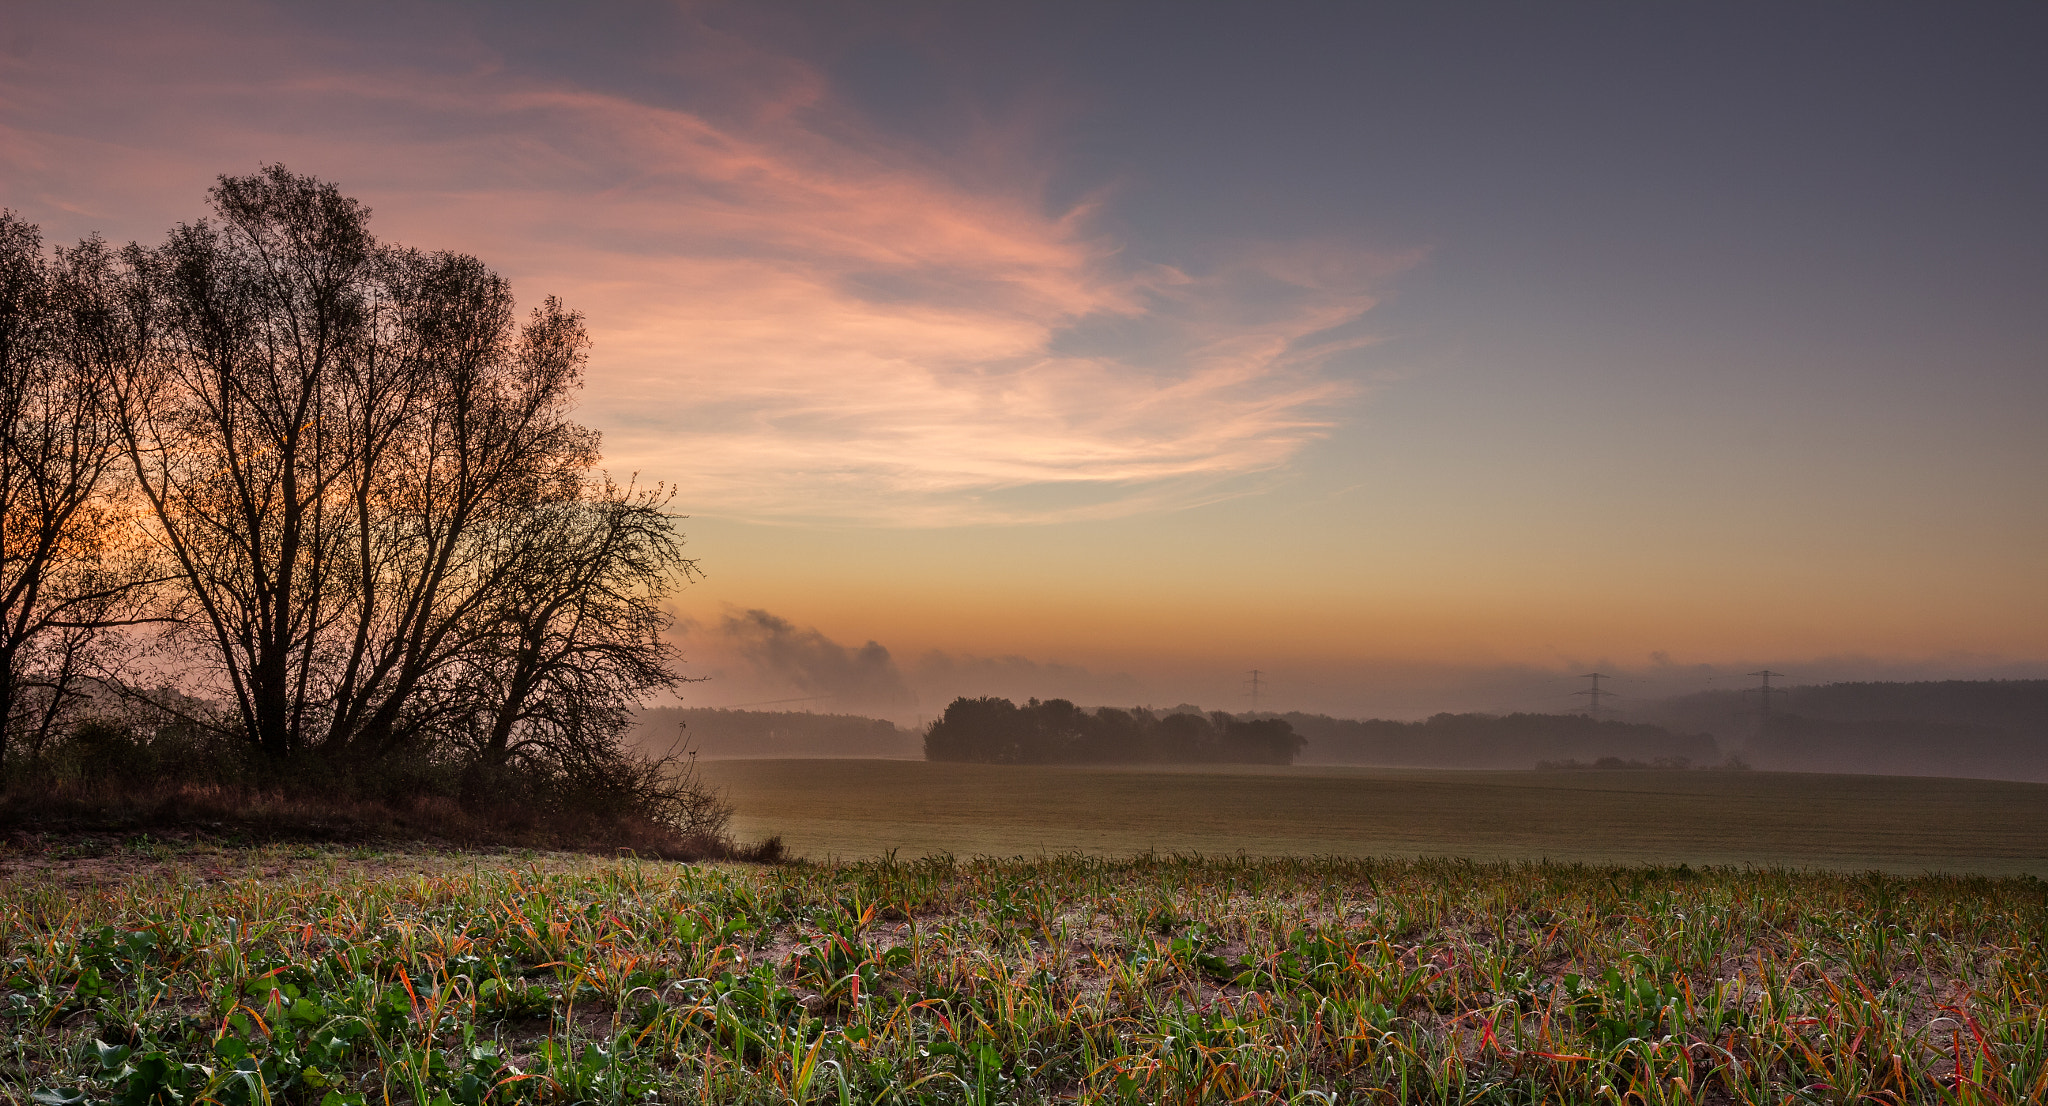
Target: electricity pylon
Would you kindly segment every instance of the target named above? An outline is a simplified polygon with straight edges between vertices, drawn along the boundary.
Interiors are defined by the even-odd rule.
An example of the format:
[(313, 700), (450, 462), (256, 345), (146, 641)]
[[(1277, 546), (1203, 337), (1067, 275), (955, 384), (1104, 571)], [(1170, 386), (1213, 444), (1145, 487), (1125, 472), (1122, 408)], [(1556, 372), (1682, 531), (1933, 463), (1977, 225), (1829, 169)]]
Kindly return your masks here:
[(1758, 694), (1760, 698), (1760, 716), (1766, 721), (1770, 718), (1772, 695), (1777, 694), (1785, 694), (1787, 690), (1781, 687), (1774, 688), (1769, 681), (1774, 677), (1783, 678), (1787, 675), (1766, 669), (1756, 672), (1748, 673), (1749, 676), (1761, 678), (1761, 686), (1743, 690), (1745, 694)]
[(1603, 689), (1600, 685), (1600, 680), (1614, 678), (1606, 674), (1594, 672), (1581, 675), (1591, 681), (1590, 688), (1572, 693), (1576, 696), (1588, 696), (1587, 716), (1599, 718), (1603, 709), (1602, 699), (1616, 697), (1617, 693)]

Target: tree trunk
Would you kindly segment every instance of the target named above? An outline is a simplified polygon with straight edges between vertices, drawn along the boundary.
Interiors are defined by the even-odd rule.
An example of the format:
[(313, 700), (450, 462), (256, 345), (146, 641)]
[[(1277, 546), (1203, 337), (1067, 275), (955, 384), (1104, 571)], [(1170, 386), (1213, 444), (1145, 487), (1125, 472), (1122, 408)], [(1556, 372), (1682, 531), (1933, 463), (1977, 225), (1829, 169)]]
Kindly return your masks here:
[(0, 650), (0, 793), (4, 793), (11, 782), (12, 754), (11, 741), (16, 710), (17, 684), (14, 671), (14, 648), (10, 646)]

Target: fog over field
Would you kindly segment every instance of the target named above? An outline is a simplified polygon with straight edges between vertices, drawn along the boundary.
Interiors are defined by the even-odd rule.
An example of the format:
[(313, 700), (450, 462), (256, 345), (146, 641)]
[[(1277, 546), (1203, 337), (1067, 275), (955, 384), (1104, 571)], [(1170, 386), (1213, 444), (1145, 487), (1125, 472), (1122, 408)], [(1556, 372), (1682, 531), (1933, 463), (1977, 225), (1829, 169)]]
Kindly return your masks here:
[[(708, 756), (919, 756), (921, 730), (958, 696), (1069, 700), (1084, 705), (1287, 716), (1308, 739), (1301, 762), (1485, 768), (1529, 767), (1560, 757), (1642, 759), (1681, 756), (1701, 765), (1737, 758), (1755, 767), (1787, 770), (2048, 780), (2048, 685), (2041, 665), (1961, 657), (1912, 664), (1839, 657), (1795, 666), (1682, 664), (1662, 653), (1635, 667), (1595, 660), (1548, 669), (1527, 665), (1463, 666), (1389, 662), (1344, 670), (1262, 669), (1256, 708), (1248, 671), (1158, 670), (1142, 675), (1012, 657), (962, 656), (933, 651), (906, 661), (875, 640), (852, 644), (759, 609), (727, 611), (715, 625), (692, 621), (682, 626), (682, 647), (699, 682), (682, 688), (683, 706), (642, 713), (642, 741), (673, 739), (675, 722), (691, 718), (694, 747)], [(1370, 741), (1345, 720), (1416, 722), (1441, 714), (1576, 714), (1592, 706), (1602, 718), (1663, 728), (1662, 738), (1617, 737), (1607, 745), (1541, 746), (1502, 736), (1446, 746), (1441, 729)], [(1601, 701), (1589, 704), (1589, 671), (1601, 671)], [(1766, 705), (1758, 671), (1772, 671), (1776, 681)]]
[[(1314, 712), (1265, 710), (1230, 712), (1238, 719), (1281, 719), (1303, 740), (1292, 761), (1302, 764), (1484, 769), (1583, 767), (1639, 768), (1655, 766), (2048, 781), (2048, 681), (2037, 680), (1853, 682), (1773, 687), (1769, 714), (1758, 691), (1715, 690), (1603, 709), (1601, 718), (1580, 711), (1442, 712), (1419, 721), (1344, 719)], [(651, 708), (637, 717), (636, 738), (649, 749), (687, 748), (709, 758), (808, 757), (920, 758), (926, 754), (923, 728), (855, 714), (769, 708), (758, 709)], [(1090, 753), (1084, 736), (1075, 754), (1084, 762), (1126, 763), (1130, 756), (1110, 749)], [(1149, 716), (1207, 714), (1198, 703), (1135, 709)]]
[[(997, 695), (1020, 701), (1034, 697), (1109, 705), (1193, 703), (1234, 712), (1253, 709), (1248, 670), (1143, 660), (1114, 669), (1011, 654), (993, 656), (932, 650), (905, 657), (878, 640), (841, 639), (766, 610), (726, 608), (715, 620), (685, 619), (674, 632), (691, 677), (705, 681), (683, 689), (684, 705), (864, 714), (914, 727), (959, 695)], [(1394, 659), (1337, 664), (1312, 661), (1262, 671), (1259, 709), (1409, 720), (1444, 712), (1564, 712), (1585, 705), (1586, 671), (1604, 672), (1616, 717), (1645, 716), (1657, 700), (1710, 692), (1737, 692), (1757, 685), (1756, 670), (1790, 673), (1794, 684), (2048, 679), (2048, 663), (1997, 659), (1963, 654), (1916, 662), (1852, 656), (1688, 664), (1659, 651), (1630, 664), (1610, 657), (1563, 658), (1551, 665), (1430, 662)]]

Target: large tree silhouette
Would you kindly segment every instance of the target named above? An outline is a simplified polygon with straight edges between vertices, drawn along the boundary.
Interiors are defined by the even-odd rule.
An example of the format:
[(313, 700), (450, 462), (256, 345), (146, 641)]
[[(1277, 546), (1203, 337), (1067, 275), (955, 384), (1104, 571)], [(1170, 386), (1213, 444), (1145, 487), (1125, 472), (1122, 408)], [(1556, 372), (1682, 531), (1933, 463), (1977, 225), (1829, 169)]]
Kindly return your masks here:
[[(665, 646), (663, 600), (695, 570), (672, 527), (667, 489), (615, 482), (598, 469), (598, 435), (570, 418), (590, 344), (580, 316), (552, 298), (520, 317), (510, 285), (473, 256), (392, 247), (371, 235), (367, 209), (331, 184), (272, 166), (213, 188), (211, 218), (176, 227), (160, 246), (112, 249), (95, 238), (47, 257), (34, 227), (0, 213), (0, 721), (0, 765), (38, 751), (89, 705), (144, 701), (277, 767), (310, 755), (347, 768), (402, 754), (467, 766), (466, 779), (491, 787), (564, 786), (713, 830), (723, 804), (624, 745), (631, 710), (646, 694), (678, 683)], [(167, 626), (144, 664), (119, 664), (117, 628), (153, 621)]]
[[(372, 758), (467, 733), (501, 761), (512, 747), (508, 718), (532, 730), (545, 715), (548, 735), (528, 742), (610, 749), (624, 726), (624, 702), (674, 682), (659, 636), (661, 599), (687, 569), (659, 497), (620, 489), (595, 475), (598, 435), (568, 418), (589, 343), (579, 316), (551, 298), (519, 320), (509, 284), (473, 257), (388, 248), (368, 232), (369, 211), (330, 184), (273, 166), (249, 177), (223, 177), (211, 194), (216, 218), (176, 228), (161, 248), (131, 254), (132, 276), (151, 307), (150, 348), (115, 379), (114, 419), (159, 540), (192, 608), (182, 642), (206, 694), (231, 707), (217, 723), (276, 759), (312, 749), (340, 759)], [(535, 697), (567, 696), (542, 711)]]

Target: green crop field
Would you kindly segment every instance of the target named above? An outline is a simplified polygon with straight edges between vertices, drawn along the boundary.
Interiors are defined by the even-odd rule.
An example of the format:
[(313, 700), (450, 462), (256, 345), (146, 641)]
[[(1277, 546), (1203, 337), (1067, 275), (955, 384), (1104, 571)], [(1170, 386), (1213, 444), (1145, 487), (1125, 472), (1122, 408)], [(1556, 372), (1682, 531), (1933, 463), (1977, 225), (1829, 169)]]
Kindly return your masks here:
[(487, 1103), (1611, 1103), (2032, 1103), (2048, 1091), (2048, 888), (2039, 880), (1396, 860), (1191, 858), (876, 861), (763, 868), (534, 856), (222, 847), (143, 840), (16, 844), (0, 852), (1, 1099), (24, 1106), (276, 1106), (483, 1106)]
[(20, 1106), (452, 1106), (661, 1103), (1639, 1103), (2036, 1103), (2048, 1096), (2048, 884), (2041, 881), (2046, 788), (1981, 782), (1703, 772), (1451, 773), (1331, 769), (1159, 770), (1000, 767), (893, 761), (728, 761), (702, 767), (741, 807), (745, 831), (782, 833), (811, 860), (782, 866), (700, 865), (554, 854), (243, 845), (130, 837), (18, 838), (0, 849), (0, 1100)]
[(1184, 769), (974, 765), (885, 760), (725, 760), (700, 765), (706, 779), (725, 788), (738, 807), (743, 837), (779, 833), (798, 854), (816, 858), (933, 855), (1036, 856), (1075, 852), (1124, 857), (1144, 852), (1263, 856), (1441, 856), (1488, 860), (1546, 859), (1600, 863), (1781, 866), (1863, 871), (2048, 875), (2048, 785), (1974, 780), (1706, 771), (1473, 772), (1314, 767)]

